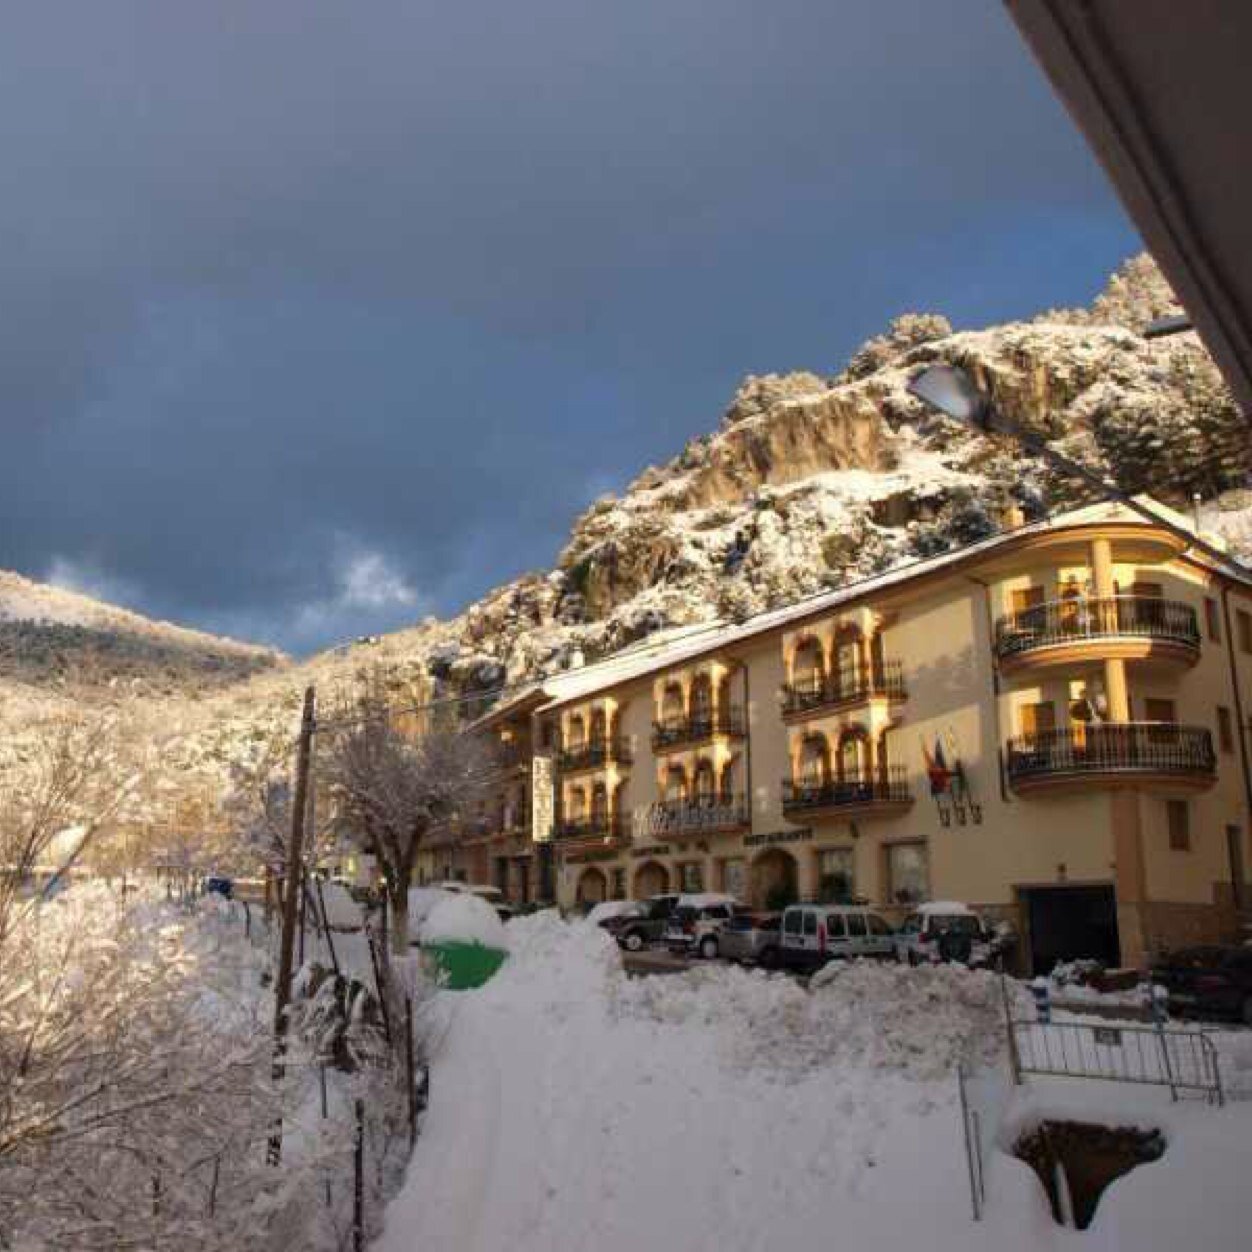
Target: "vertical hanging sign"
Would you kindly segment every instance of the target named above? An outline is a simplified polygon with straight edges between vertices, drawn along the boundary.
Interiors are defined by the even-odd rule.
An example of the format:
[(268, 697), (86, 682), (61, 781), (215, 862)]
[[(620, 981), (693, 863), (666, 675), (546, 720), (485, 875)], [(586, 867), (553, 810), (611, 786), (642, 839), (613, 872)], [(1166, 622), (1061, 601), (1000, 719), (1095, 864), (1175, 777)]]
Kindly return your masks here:
[(554, 784), (553, 762), (550, 755), (536, 753), (532, 758), (532, 837), (537, 843), (551, 840), (554, 822)]

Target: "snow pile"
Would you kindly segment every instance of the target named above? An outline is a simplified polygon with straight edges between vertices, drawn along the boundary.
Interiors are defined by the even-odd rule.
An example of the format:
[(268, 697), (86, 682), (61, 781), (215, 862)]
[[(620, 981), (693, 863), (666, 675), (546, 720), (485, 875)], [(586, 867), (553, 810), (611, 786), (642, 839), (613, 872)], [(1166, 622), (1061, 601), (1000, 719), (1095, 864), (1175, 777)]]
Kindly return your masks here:
[(913, 1080), (932, 1080), (954, 1073), (959, 1060), (995, 1064), (1003, 1042), (1002, 1005), (996, 977), (951, 966), (909, 967), (859, 961), (836, 969), (838, 974), (809, 992), (787, 977), (726, 966), (701, 966), (680, 977), (634, 980), (619, 989), (615, 1007), (621, 1016), (646, 1016), (671, 1026), (698, 1027), (715, 1035), (732, 1066), (761, 1068), (791, 1078), (828, 1066), (897, 1070)]
[(604, 901), (594, 906), (588, 913), (585, 919), (589, 924), (597, 925), (609, 919), (625, 915), (640, 908), (636, 901), (615, 900), (613, 901)]
[(360, 904), (354, 899), (348, 889), (341, 883), (330, 882), (321, 885), (319, 893), (319, 903), (324, 907), (327, 924), (333, 929), (349, 931), (361, 929), (363, 922), (363, 911)]
[(422, 943), (456, 942), (473, 943), (507, 952), (509, 945), (504, 927), (492, 905), (469, 893), (460, 895), (448, 893), (447, 898), (437, 903), (427, 916), (420, 933)]

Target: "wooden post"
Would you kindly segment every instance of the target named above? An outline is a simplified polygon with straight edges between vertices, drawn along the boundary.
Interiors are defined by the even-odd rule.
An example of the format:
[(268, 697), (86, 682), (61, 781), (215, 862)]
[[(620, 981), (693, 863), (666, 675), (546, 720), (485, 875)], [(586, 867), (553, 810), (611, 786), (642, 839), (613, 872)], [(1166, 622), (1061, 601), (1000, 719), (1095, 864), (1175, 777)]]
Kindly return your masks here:
[(315, 880), (319, 908), (321, 916), (321, 924), (326, 940), (333, 969), (337, 979), (341, 974), (324, 899), (324, 893), (321, 878)]
[[(292, 831), (287, 860), (287, 889), (284, 895), (279, 961), (275, 992), (273, 1081), (280, 1082), (284, 1076), (288, 1009), (290, 1001), (295, 934), (298, 901), (295, 886), (299, 883), (303, 849), (304, 826), (311, 746), (315, 723), (315, 692), (311, 684), (305, 692), (297, 755), (294, 802), (292, 808)], [(281, 1158), (282, 1128), (280, 1118), (269, 1141), (267, 1158), (271, 1164), (278, 1164)]]
[(417, 1136), (417, 1097), (415, 1081), (414, 1035), (411, 996), (406, 994), (405, 1001), (406, 1049), (406, 1085), (409, 1121), (410, 1145), (411, 1151), (415, 1144)]
[(354, 1161), (353, 1247), (353, 1252), (364, 1252), (364, 1101), (360, 1098), (356, 1098), (355, 1105), (356, 1129), (355, 1134)]

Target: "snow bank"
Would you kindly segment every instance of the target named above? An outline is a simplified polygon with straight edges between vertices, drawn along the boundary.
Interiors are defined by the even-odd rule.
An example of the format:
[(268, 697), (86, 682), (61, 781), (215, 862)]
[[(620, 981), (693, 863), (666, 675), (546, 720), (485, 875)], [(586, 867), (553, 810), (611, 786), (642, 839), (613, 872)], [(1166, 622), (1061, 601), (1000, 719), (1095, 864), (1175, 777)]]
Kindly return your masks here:
[(585, 919), (589, 924), (597, 925), (606, 920), (623, 915), (639, 908), (639, 904), (635, 901), (617, 900), (613, 901), (605, 901), (595, 905), (587, 914)]
[(422, 944), (453, 941), (476, 943), (506, 952), (509, 946), (504, 927), (493, 907), (475, 895), (450, 895), (435, 905), (422, 924), (420, 935)]

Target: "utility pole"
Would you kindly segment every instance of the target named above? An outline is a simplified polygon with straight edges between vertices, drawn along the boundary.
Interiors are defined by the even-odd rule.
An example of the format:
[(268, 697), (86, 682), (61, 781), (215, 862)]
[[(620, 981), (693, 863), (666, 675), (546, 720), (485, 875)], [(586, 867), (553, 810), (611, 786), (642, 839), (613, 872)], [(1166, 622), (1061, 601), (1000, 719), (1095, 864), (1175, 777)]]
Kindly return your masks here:
[[(292, 808), (292, 828), (287, 860), (279, 961), (275, 987), (274, 1048), (272, 1076), (276, 1083), (281, 1081), (285, 1072), (284, 1058), (286, 1049), (287, 1013), (290, 1000), (294, 945), (299, 897), (303, 894), (301, 871), (312, 740), (315, 727), (315, 691), (311, 684), (305, 691), (297, 754), (295, 784)], [(280, 1118), (269, 1141), (267, 1157), (271, 1164), (278, 1164), (281, 1157), (282, 1132)]]

